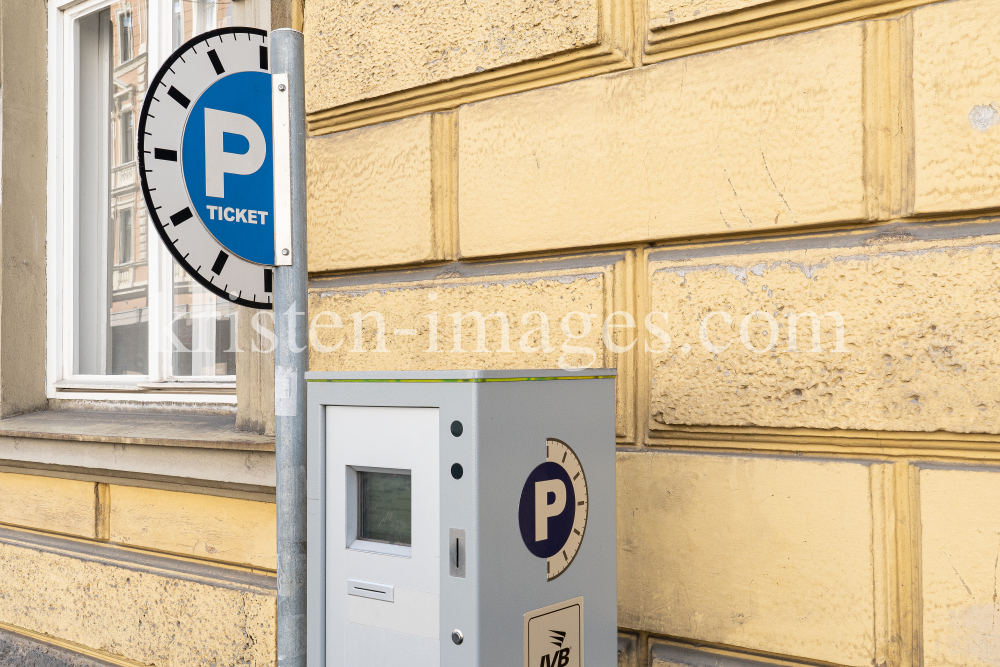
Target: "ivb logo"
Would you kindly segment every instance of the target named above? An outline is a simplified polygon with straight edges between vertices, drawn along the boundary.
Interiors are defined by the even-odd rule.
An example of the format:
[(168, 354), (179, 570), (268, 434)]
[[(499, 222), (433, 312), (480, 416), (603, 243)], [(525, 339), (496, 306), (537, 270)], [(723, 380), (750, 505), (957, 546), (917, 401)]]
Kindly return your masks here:
[(525, 614), (525, 667), (583, 667), (583, 598), (579, 597)]
[(571, 646), (563, 647), (568, 632), (561, 630), (550, 630), (551, 639), (551, 643), (557, 647), (554, 653), (550, 654), (543, 654), (538, 667), (568, 667), (570, 660)]

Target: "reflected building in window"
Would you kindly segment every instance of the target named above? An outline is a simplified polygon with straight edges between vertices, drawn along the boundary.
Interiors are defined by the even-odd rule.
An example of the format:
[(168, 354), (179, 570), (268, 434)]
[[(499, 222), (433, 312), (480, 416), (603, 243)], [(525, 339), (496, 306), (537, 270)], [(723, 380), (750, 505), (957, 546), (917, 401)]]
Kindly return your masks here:
[[(203, 287), (187, 274), (179, 264), (172, 262), (172, 335), (173, 345), (172, 366), (174, 376), (204, 376), (235, 375), (236, 325), (237, 310), (233, 304), (217, 297)], [(173, 50), (193, 37), (209, 30), (232, 25), (232, 3), (228, 0), (173, 0), (172, 26)]]
[[(150, 78), (146, 0), (125, 0), (114, 3), (94, 17), (94, 32), (99, 63), (93, 75), (102, 89), (106, 80), (108, 92), (104, 103), (99, 92), (91, 106), (108, 110), (107, 140), (110, 145), (102, 159), (100, 146), (94, 145), (94, 163), (108, 163), (107, 234), (97, 215), (92, 222), (83, 215), (78, 232), (81, 242), (80, 293), (77, 297), (77, 370), (81, 374), (149, 375), (150, 311), (169, 297), (171, 316), (171, 376), (208, 376), (235, 375), (236, 308), (230, 303), (212, 295), (174, 263), (169, 294), (149, 295), (149, 223), (140, 187), (136, 149), (138, 120)], [(174, 0), (171, 21), (173, 48), (207, 30), (232, 25), (230, 0)], [(104, 190), (98, 175), (83, 175), (80, 186), (92, 192)], [(97, 276), (108, 275), (106, 293)]]
[(110, 93), (110, 176), (109, 180), (111, 241), (109, 250), (112, 257), (109, 347), (106, 372), (112, 374), (148, 374), (149, 307), (147, 218), (139, 183), (136, 156), (136, 124), (150, 76), (147, 48), (148, 39), (145, 1), (115, 2), (107, 12), (112, 23), (110, 33), (112, 40)]

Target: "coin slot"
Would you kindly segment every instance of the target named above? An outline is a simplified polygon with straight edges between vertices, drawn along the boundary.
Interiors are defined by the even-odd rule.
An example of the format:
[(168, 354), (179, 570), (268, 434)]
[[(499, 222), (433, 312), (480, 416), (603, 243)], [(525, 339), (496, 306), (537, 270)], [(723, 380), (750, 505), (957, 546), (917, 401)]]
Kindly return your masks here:
[(462, 529), (449, 528), (449, 575), (453, 577), (462, 578), (466, 578), (466, 562), (467, 558), (466, 545), (466, 531)]

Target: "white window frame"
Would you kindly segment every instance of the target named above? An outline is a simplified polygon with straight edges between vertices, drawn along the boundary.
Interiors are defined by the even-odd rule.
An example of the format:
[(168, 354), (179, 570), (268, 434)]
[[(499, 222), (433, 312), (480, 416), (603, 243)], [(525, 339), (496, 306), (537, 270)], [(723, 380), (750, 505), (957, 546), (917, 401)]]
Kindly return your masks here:
[[(76, 117), (78, 86), (75, 61), (79, 42), (79, 19), (112, 6), (114, 0), (71, 0), (48, 4), (48, 123), (46, 267), (47, 299), (47, 337), (46, 392), (49, 399), (236, 404), (235, 376), (170, 376), (172, 360), (172, 259), (152, 225), (151, 217), (147, 215), (149, 332), (148, 375), (81, 375), (73, 373), (74, 322), (75, 233), (74, 205), (77, 194), (77, 174), (75, 158), (77, 136)], [(172, 45), (172, 0), (149, 0), (147, 62), (149, 79), (169, 55)], [(137, 220), (133, 220), (133, 228), (138, 235)], [(135, 114), (132, 123), (139, 124)]]

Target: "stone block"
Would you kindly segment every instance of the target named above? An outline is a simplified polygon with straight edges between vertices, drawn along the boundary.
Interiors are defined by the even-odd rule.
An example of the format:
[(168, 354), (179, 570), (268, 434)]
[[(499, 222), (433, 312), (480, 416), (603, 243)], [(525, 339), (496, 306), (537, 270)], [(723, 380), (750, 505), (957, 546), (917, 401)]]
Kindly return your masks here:
[(702, 235), (794, 228), (817, 223), (866, 219), (863, 173), (862, 25), (851, 24), (785, 38), (775, 39), (460, 107), (459, 114), (459, 235), (461, 256), (470, 257)]
[(869, 467), (858, 462), (810, 461), (759, 457), (619, 451), (617, 460), (619, 625), (632, 629), (858, 667), (873, 665), (875, 620), (872, 505)]
[(619, 633), (617, 645), (617, 661), (618, 667), (637, 667), (638, 663), (638, 639), (635, 635), (626, 633)]
[(276, 517), (275, 504), (190, 493), (112, 485), (110, 489), (110, 538), (111, 542), (209, 559), (248, 565), (276, 570)]
[(921, 537), (924, 664), (935, 667), (996, 667), (1000, 653), (1000, 603), (998, 599), (998, 560), (1000, 556), (1000, 473), (992, 471), (950, 470), (924, 469), (920, 474)]
[(96, 498), (94, 483), (32, 475), (0, 473), (0, 523), (89, 538), (95, 538)]
[[(600, 324), (608, 311), (610, 272), (606, 266), (573, 271), (532, 271), (530, 266), (516, 273), (464, 278), (449, 278), (312, 289), (310, 296), (311, 337), (310, 362), (311, 371), (340, 370), (412, 370), (419, 369), (600, 367), (612, 360), (605, 357)], [(548, 341), (545, 337), (541, 313), (548, 323)], [(462, 322), (457, 329), (455, 313)], [(564, 320), (570, 335), (561, 328)]]
[(956, 2), (939, 3), (914, 10), (913, 74), (915, 163), (915, 213), (920, 214), (1000, 207), (1000, 100), (997, 96), (995, 83), (1000, 77), (1000, 56), (995, 36), (1000, 29), (996, 3), (979, 0), (960, 0)]
[(767, 4), (771, 0), (723, 0), (719, 2), (711, 2), (707, 0), (696, 0), (692, 2), (681, 2), (677, 0), (649, 0), (648, 11), (649, 26), (652, 31), (700, 19)]
[(719, 246), (689, 260), (690, 250), (655, 251), (650, 258), (651, 308), (669, 316), (670, 348), (651, 355), (651, 430), (679, 425), (765, 427), (979, 433), (1000, 433), (994, 414), (1000, 407), (1000, 360), (995, 323), (1000, 313), (1000, 298), (994, 286), (1000, 277), (997, 236), (967, 236), (958, 229), (936, 232), (929, 225), (871, 231), (862, 236), (840, 235), (785, 241)]
[(654, 640), (651, 645), (650, 656), (650, 667), (779, 667), (788, 667), (801, 663), (782, 660), (780, 663), (763, 658), (758, 659), (754, 657), (741, 655), (730, 652), (723, 652), (699, 649), (682, 645), (662, 643)]
[[(607, 338), (618, 346), (615, 351), (605, 344), (604, 323), (612, 312), (628, 309), (624, 274), (624, 253), (556, 262), (534, 262), (474, 267), (450, 267), (384, 276), (379, 282), (349, 278), (328, 280), (325, 287), (314, 281), (310, 294), (310, 370), (393, 370), (482, 368), (507, 369), (609, 367), (618, 368), (618, 435), (629, 440), (634, 432), (633, 365), (638, 329), (610, 329)], [(627, 324), (622, 315), (612, 323)]]
[(600, 3), (596, 0), (547, 0), (543, 2), (486, 0), (451, 0), (402, 3), (391, 0), (367, 0), (361, 3), (344, 0), (320, 0), (305, 3), (305, 67), (307, 112), (314, 112), (501, 67), (526, 62), (598, 44), (600, 37)]
[(308, 261), (311, 273), (422, 262), (436, 257), (432, 203), (431, 116), (427, 114), (413, 118), (315, 138), (307, 139)]

